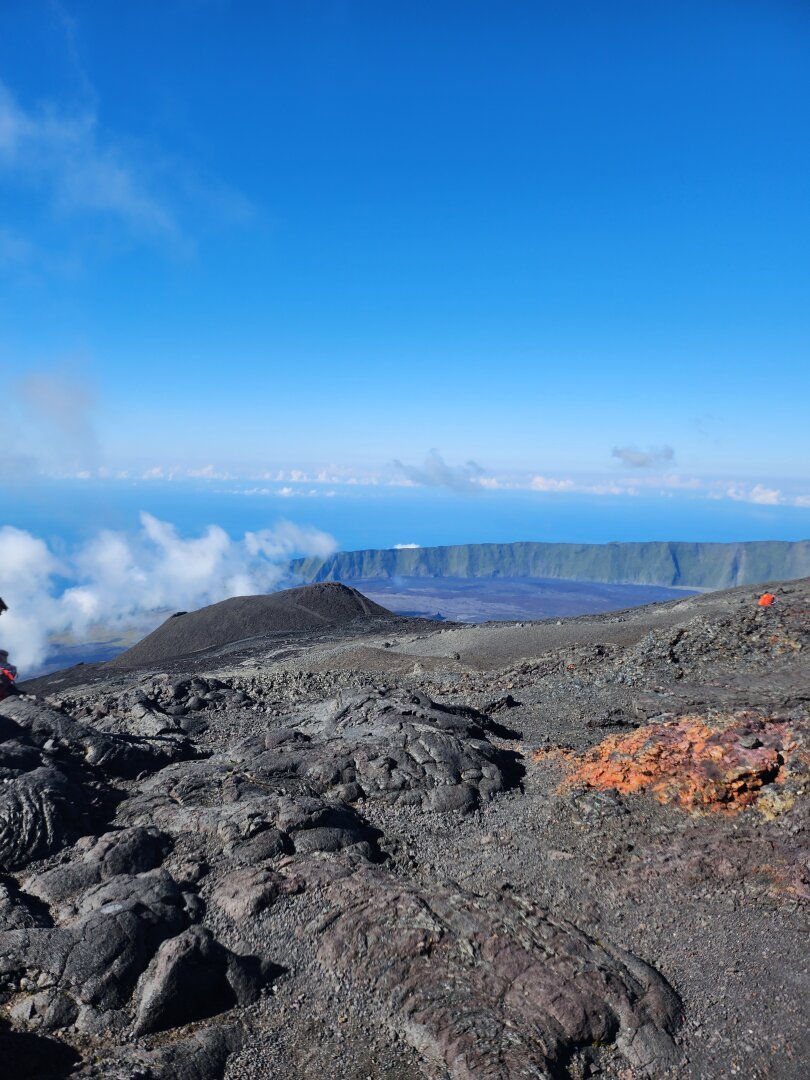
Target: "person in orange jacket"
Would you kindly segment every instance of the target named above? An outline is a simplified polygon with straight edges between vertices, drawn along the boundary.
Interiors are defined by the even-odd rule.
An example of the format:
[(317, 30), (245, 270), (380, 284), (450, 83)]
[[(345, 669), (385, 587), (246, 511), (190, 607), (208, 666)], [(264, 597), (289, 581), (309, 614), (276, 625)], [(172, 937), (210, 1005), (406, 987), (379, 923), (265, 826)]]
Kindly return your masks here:
[(772, 605), (775, 601), (776, 597), (772, 593), (766, 592), (760, 596), (758, 602), (758, 606), (763, 607), (768, 607)]
[(16, 693), (15, 683), (17, 672), (15, 667), (9, 663), (7, 650), (0, 650), (0, 700), (1, 700)]
[[(16, 668), (9, 663), (7, 650), (0, 649), (0, 701), (16, 692), (15, 683), (17, 673)], [(0, 614), (8, 609), (1, 597), (0, 599)]]

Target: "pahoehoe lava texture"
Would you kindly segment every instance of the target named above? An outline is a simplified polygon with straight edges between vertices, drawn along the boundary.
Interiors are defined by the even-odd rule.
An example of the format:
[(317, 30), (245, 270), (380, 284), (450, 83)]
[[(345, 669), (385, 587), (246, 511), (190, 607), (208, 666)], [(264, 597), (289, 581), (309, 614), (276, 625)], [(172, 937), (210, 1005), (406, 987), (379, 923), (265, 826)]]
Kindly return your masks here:
[(638, 959), (592, 940), (572, 925), (555, 919), (526, 900), (506, 893), (486, 898), (439, 886), (428, 891), (403, 884), (380, 871), (363, 868), (333, 883), (328, 895), (332, 910), (310, 931), (320, 938), (319, 955), (324, 964), (344, 970), (382, 997), (392, 1012), (392, 1018), (438, 1076), (446, 1073), (459, 1080), (530, 1080), (566, 1063), (576, 1047), (614, 1041), (630, 1063), (645, 1073), (664, 1067), (676, 1057), (672, 1036), (679, 1016), (679, 999), (661, 976)]
[(808, 582), (772, 587), (778, 601), (765, 612), (748, 589), (566, 623), (459, 627), (395, 618), (341, 585), (308, 586), (272, 604), (231, 602), (168, 621), (126, 663), (56, 674), (33, 685), (37, 694), (0, 703), (0, 1049), (21, 1076), (203, 1080), (300, 1080), (322, 1074), (345, 1080), (498, 1080), (600, 1076), (605, 1079), (806, 1076), (809, 1059), (800, 1041), (801, 905), (810, 895), (806, 844)]

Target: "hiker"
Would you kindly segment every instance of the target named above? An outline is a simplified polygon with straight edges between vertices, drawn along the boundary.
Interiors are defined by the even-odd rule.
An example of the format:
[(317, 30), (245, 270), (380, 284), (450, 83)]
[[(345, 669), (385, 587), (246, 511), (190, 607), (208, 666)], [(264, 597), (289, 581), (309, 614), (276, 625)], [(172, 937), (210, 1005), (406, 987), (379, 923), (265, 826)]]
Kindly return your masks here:
[(9, 663), (7, 650), (0, 650), (0, 701), (7, 697), (16, 693), (15, 681), (17, 675), (17, 671), (15, 667)]
[(776, 598), (773, 593), (766, 592), (759, 597), (758, 602), (758, 607), (769, 607), (775, 602)]
[[(8, 662), (8, 653), (5, 649), (0, 649), (0, 701), (9, 696), (16, 693), (15, 682), (17, 674), (16, 668)], [(4, 601), (0, 597), (0, 614), (9, 609)]]

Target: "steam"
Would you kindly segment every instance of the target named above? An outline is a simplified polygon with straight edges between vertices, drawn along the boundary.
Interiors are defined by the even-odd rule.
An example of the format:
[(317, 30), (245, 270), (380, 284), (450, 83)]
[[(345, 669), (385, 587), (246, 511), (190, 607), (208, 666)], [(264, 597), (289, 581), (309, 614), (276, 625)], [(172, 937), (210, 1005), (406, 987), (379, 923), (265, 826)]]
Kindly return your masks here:
[(41, 665), (48, 653), (51, 634), (70, 633), (77, 639), (86, 638), (93, 627), (103, 627), (110, 635), (134, 629), (144, 633), (153, 628), (167, 610), (192, 609), (230, 597), (268, 592), (284, 584), (285, 560), (296, 555), (327, 556), (337, 550), (334, 538), (323, 532), (281, 520), (274, 528), (245, 533), (241, 540), (233, 540), (220, 526), (211, 525), (198, 537), (184, 539), (173, 525), (144, 512), (140, 515), (141, 527), (135, 534), (105, 531), (61, 558), (42, 539), (10, 526), (0, 527), (0, 593), (10, 608), (0, 620), (0, 638), (22, 673)]

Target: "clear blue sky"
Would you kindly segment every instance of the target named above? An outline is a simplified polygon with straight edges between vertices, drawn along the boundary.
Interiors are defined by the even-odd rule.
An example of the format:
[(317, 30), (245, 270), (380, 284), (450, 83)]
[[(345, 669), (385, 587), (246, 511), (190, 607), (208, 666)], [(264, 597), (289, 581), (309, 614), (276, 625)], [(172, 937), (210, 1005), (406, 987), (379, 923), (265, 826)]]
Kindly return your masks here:
[[(0, 368), (11, 399), (21, 460), (97, 470), (209, 465), (246, 476), (257, 469), (386, 469), (394, 459), (416, 466), (436, 447), (451, 469), (473, 459), (486, 475), (722, 477), (741, 499), (755, 492), (807, 494), (810, 453), (810, 6), (800, 0), (450, 2), (169, 0), (6, 0), (0, 7)], [(412, 482), (444, 482), (430, 467)]]

